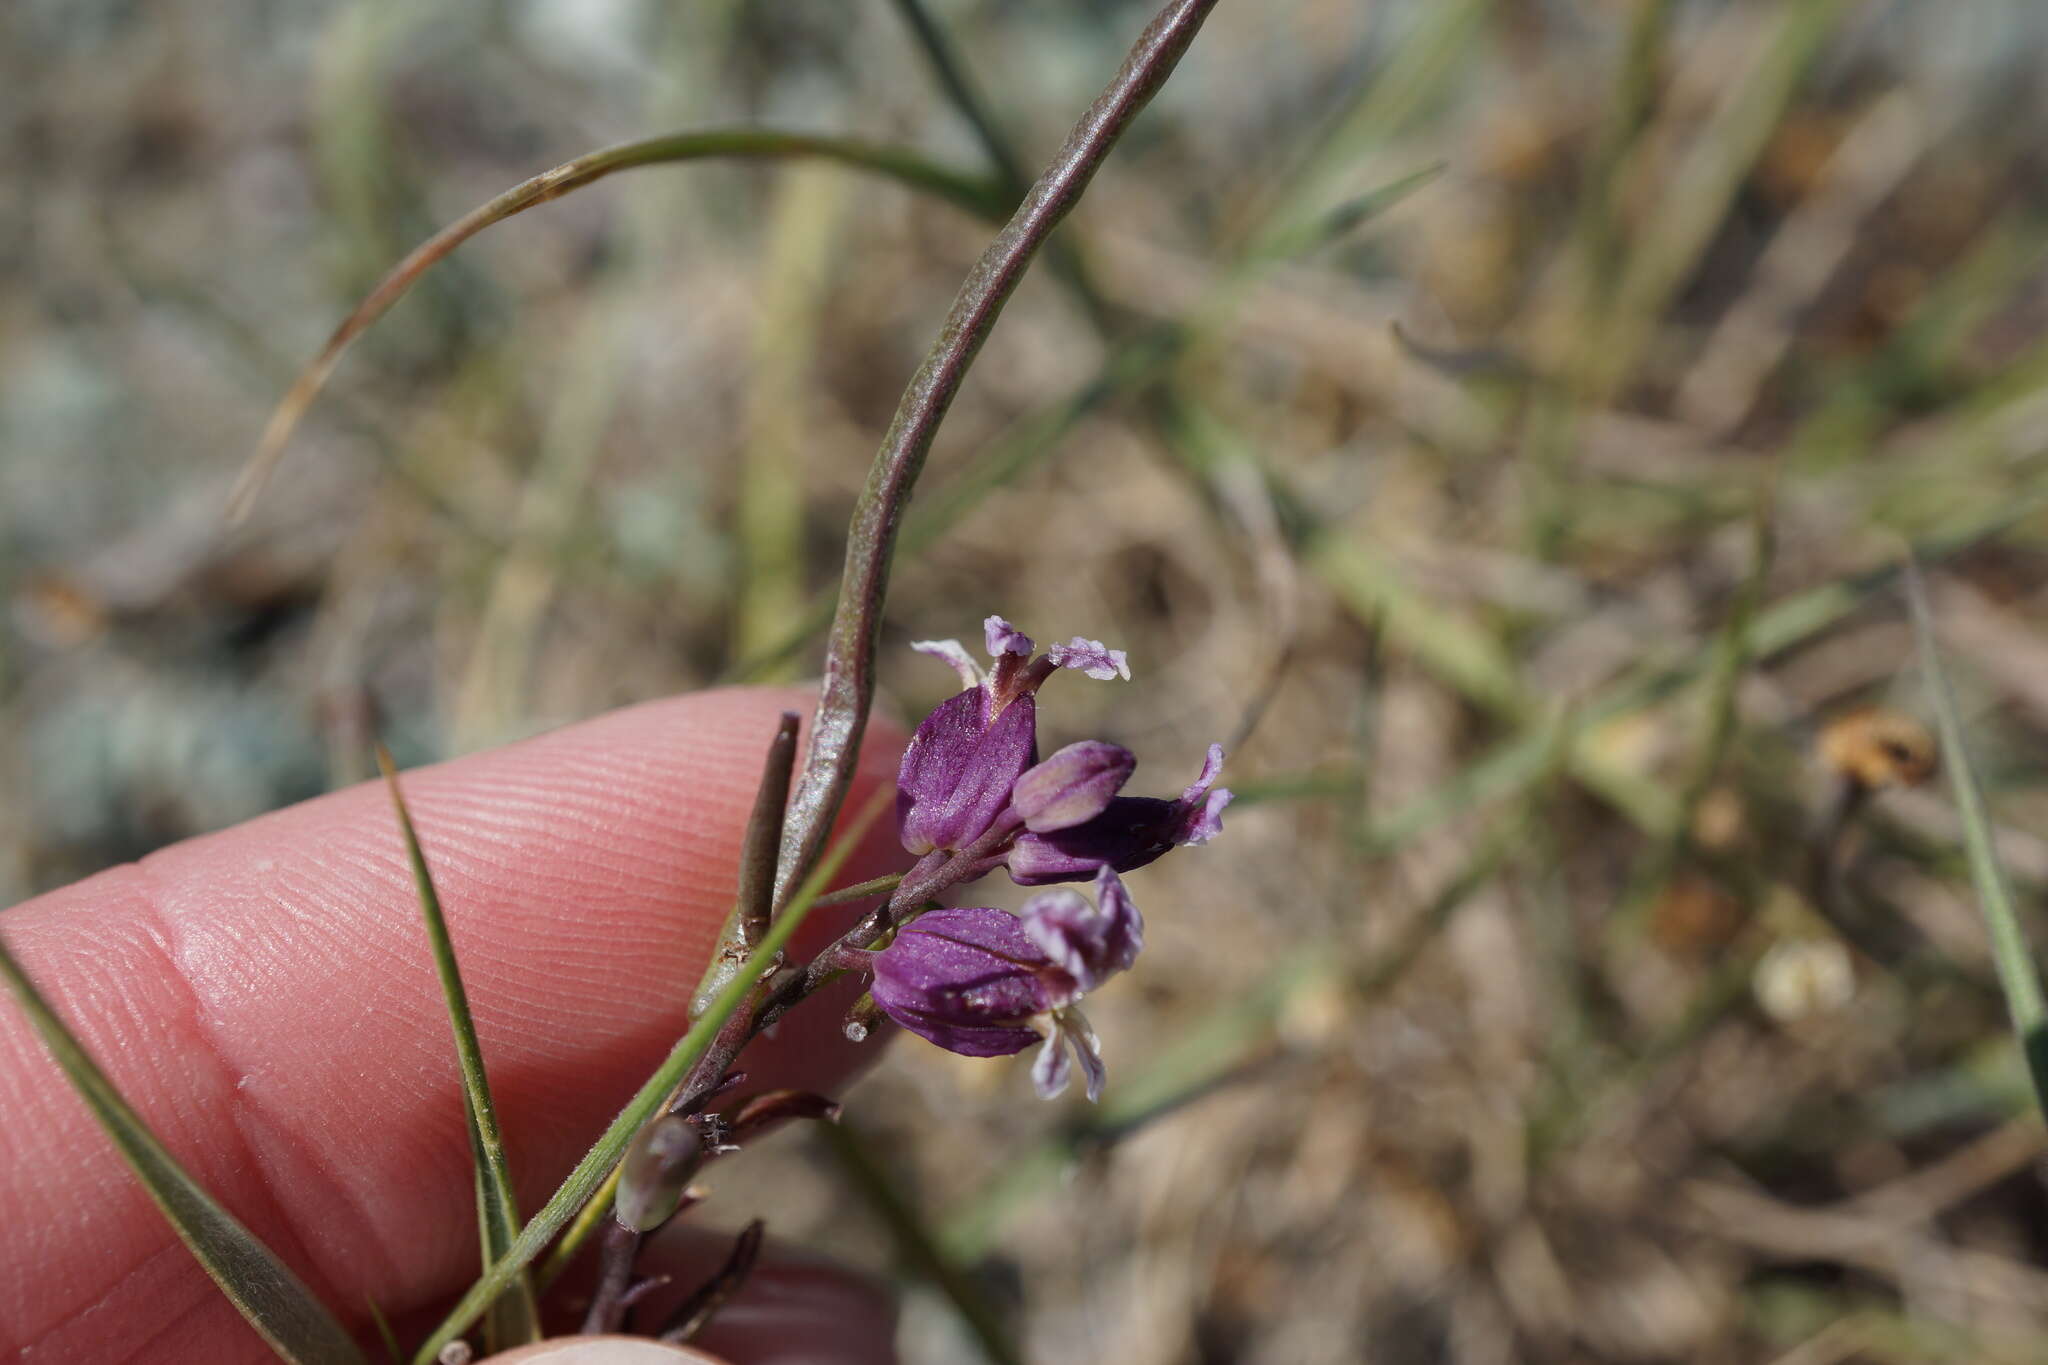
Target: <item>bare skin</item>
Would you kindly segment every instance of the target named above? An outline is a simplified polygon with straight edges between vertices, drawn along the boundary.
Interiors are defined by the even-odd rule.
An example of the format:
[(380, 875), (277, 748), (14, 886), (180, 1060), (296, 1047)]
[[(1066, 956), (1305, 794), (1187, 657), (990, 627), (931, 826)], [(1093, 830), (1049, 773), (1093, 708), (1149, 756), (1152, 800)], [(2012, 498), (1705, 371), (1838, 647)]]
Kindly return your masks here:
[[(381, 788), (366, 784), (176, 846), (0, 913), (0, 933), (112, 1077), (183, 1163), (353, 1324), (371, 1300), (398, 1321), (427, 1320), (476, 1273), (475, 1214), (452, 1048), (393, 814)], [(520, 744), (405, 775), (405, 789), (450, 920), (513, 1154), (523, 1208), (537, 1206), (680, 1033), (688, 999), (733, 898), (736, 855), (763, 752), (781, 709), (808, 709), (805, 693), (735, 689), (638, 706)], [(273, 1358), (186, 1254), (11, 1005), (0, 1001), (0, 1201), (11, 1231), (0, 1242), (0, 1357), (97, 1365), (128, 1361), (258, 1362)], [(771, 1257), (704, 1346), (735, 1361), (893, 1361), (887, 1300), (858, 1278), (798, 1259)], [(850, 1074), (859, 1055), (839, 1037), (835, 1000), (820, 1000), (746, 1055), (749, 1085), (829, 1089)], [(871, 729), (850, 809), (892, 779), (903, 735), (881, 725)], [(846, 883), (900, 870), (907, 860), (886, 830), (869, 835), (844, 870)]]

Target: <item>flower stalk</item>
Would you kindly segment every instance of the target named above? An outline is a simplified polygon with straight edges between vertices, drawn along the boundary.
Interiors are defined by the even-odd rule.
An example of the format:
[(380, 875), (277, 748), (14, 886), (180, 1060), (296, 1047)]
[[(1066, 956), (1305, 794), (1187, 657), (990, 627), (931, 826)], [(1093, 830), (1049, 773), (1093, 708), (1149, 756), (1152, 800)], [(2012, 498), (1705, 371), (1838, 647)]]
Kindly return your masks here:
[(911, 495), (941, 423), (982, 344), (1039, 248), (1074, 205), (1126, 128), (1171, 74), (1216, 4), (1216, 0), (1171, 0), (1142, 33), (1115, 78), (1082, 118), (1017, 211), (970, 272), (931, 350), (904, 393), (853, 514), (841, 591), (828, 640), (823, 682), (808, 755), (786, 827), (776, 886), (777, 905), (784, 903), (815, 861), (851, 783), (854, 763), (874, 693), (882, 611), (895, 542)]
[[(1017, 211), (970, 272), (931, 349), (904, 394), (852, 515), (846, 564), (806, 760), (782, 825), (767, 933), (742, 904), (732, 926), (733, 967), (697, 997), (691, 1029), (583, 1162), (415, 1355), (418, 1362), (432, 1361), (603, 1185), (641, 1125), (661, 1114), (692, 1115), (729, 1084), (741, 1049), (774, 1019), (834, 973), (815, 969), (873, 945), (882, 929), (955, 882), (985, 872), (1006, 835), (999, 823), (963, 849), (933, 850), (887, 898), (806, 968), (771, 979), (781, 951), (830, 873), (825, 841), (852, 783), (855, 761), (873, 697), (881, 620), (891, 561), (907, 504), (941, 423), (981, 346), (1039, 249), (1074, 205), (1126, 128), (1173, 72), (1217, 0), (1170, 0), (1140, 36), (1115, 78), (1085, 114)], [(710, 1298), (719, 1299), (745, 1277), (759, 1233), (751, 1228)], [(665, 1324), (664, 1338), (690, 1335), (712, 1305), (699, 1305), (685, 1321)], [(1068, 1023), (1061, 1030), (1071, 1041), (1085, 1031), (1085, 1023)], [(755, 819), (753, 834), (772, 828), (772, 819)]]

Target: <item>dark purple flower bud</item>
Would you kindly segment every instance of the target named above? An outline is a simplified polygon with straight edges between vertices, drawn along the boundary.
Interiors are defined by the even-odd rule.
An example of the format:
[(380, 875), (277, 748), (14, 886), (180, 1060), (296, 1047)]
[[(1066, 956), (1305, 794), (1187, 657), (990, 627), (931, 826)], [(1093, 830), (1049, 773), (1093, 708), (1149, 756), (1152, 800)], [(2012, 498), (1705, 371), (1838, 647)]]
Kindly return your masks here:
[(1089, 879), (1105, 866), (1122, 873), (1150, 863), (1177, 845), (1206, 843), (1221, 832), (1221, 813), (1233, 797), (1227, 789), (1212, 787), (1223, 763), (1221, 746), (1212, 744), (1201, 776), (1175, 802), (1154, 798), (1116, 797), (1094, 818), (1073, 827), (1042, 832), (1028, 830), (1019, 834), (1004, 860), (1011, 876), (1021, 886)]
[(1022, 696), (991, 717), (984, 692), (978, 687), (961, 692), (934, 710), (919, 726), (905, 752), (899, 774), (897, 804), (900, 833), (905, 847), (914, 854), (963, 849), (982, 836), (1007, 810), (1013, 785), (1035, 759), (1035, 700)]
[(1027, 829), (1037, 832), (1055, 831), (1081, 824), (1100, 815), (1128, 779), (1135, 767), (1135, 757), (1123, 747), (1103, 741), (1082, 741), (1066, 746), (1016, 779), (1011, 800)]

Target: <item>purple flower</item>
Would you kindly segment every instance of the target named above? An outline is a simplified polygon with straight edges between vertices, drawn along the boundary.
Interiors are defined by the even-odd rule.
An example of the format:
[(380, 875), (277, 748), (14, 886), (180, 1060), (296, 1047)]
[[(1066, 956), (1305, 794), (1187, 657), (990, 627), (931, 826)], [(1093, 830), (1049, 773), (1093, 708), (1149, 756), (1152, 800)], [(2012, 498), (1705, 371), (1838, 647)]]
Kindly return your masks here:
[(945, 659), (960, 675), (966, 689), (936, 708), (917, 729), (905, 752), (898, 782), (898, 823), (905, 847), (917, 855), (965, 850), (989, 833), (1007, 813), (1013, 784), (1036, 762), (1035, 697), (1038, 687), (1059, 668), (1072, 668), (1097, 678), (1130, 677), (1124, 653), (1079, 638), (1034, 659), (1034, 642), (1000, 617), (990, 616), (985, 623), (986, 646), (994, 661), (986, 676), (957, 640), (916, 642), (912, 648)]
[(1066, 888), (1033, 895), (1018, 916), (996, 908), (972, 907), (932, 910), (903, 929), (889, 947), (871, 955), (872, 995), (881, 1010), (903, 1027), (950, 1051), (976, 1057), (1010, 1055), (1038, 1042), (1042, 1044), (1031, 1073), (1039, 1094), (1050, 1099), (1063, 1091), (1071, 1075), (1070, 1052), (1081, 1064), (1090, 1101), (1098, 1100), (1105, 1074), (1096, 1036), (1075, 1005), (1087, 993), (1132, 964), (1142, 946), (1142, 920), (1115, 873), (1104, 866), (1096, 875), (1094, 902)]
[[(1035, 693), (1052, 672), (1068, 667), (1102, 680), (1131, 676), (1124, 652), (1080, 637), (1036, 656), (1034, 642), (1003, 618), (990, 616), (984, 626), (986, 648), (994, 662), (985, 674), (957, 640), (917, 642), (912, 647), (945, 660), (959, 673), (967, 689), (938, 706), (919, 727), (905, 753), (899, 778), (898, 811), (902, 842), (914, 853), (949, 865), (940, 885), (972, 879), (1004, 866), (1022, 886), (1085, 880), (1104, 867), (1123, 872), (1148, 864), (1176, 845), (1206, 843), (1218, 833), (1231, 792), (1215, 787), (1223, 752), (1212, 744), (1201, 777), (1176, 800), (1119, 796), (1136, 764), (1128, 749), (1103, 741), (1082, 741), (1037, 762)], [(946, 859), (972, 849), (971, 859)]]
[[(1126, 872), (1154, 861), (1175, 846), (1207, 843), (1221, 832), (1221, 813), (1233, 798), (1229, 789), (1214, 787), (1223, 759), (1221, 745), (1211, 745), (1201, 775), (1177, 800), (1120, 796), (1105, 800), (1089, 818), (1072, 824), (1051, 825), (1026, 819), (1026, 829), (1016, 837), (1003, 858), (1010, 876), (1022, 886), (1084, 879), (1104, 867)], [(1014, 786), (1018, 806), (1025, 804), (1027, 787), (1036, 790), (1038, 767), (1021, 774)], [(1062, 756), (1058, 754), (1038, 768), (1049, 768)], [(1089, 794), (1101, 791), (1100, 778)]]

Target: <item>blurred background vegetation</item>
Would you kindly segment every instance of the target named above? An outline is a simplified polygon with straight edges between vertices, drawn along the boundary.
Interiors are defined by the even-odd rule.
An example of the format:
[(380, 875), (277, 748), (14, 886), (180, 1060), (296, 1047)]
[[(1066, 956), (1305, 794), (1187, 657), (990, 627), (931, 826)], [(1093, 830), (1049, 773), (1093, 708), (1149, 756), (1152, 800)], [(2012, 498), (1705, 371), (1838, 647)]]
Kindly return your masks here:
[[(941, 438), (893, 584), (892, 639), (967, 635), (996, 610), (1043, 638), (1083, 633), (1129, 649), (1137, 684), (1057, 686), (1043, 710), (1048, 743), (1099, 734), (1136, 749), (1145, 791), (1177, 790), (1218, 738), (1239, 796), (1225, 841), (1132, 877), (1152, 930), (1144, 968), (1090, 1006), (1113, 1070), (1103, 1107), (1036, 1104), (1023, 1072), (902, 1046), (858, 1092), (848, 1137), (789, 1136), (721, 1172), (713, 1221), (768, 1214), (774, 1232), (906, 1277), (909, 1360), (968, 1359), (961, 1299), (1021, 1358), (1119, 1362), (2016, 1361), (2048, 1357), (2044, 1155), (1935, 758), (1897, 570), (1912, 543), (2022, 907), (2048, 885), (2048, 519), (2047, 9), (2033, 0), (1273, 0), (1225, 4), (1004, 317)], [(224, 530), (221, 506), (272, 405), (339, 318), (418, 240), (519, 180), (601, 145), (675, 129), (743, 126), (856, 135), (986, 179), (992, 200), (1044, 160), (1150, 11), (1122, 0), (342, 2), (19, 0), (0, 14), (0, 130), (16, 191), (0, 202), (0, 629), (0, 903), (366, 774), (373, 732), (414, 762), (494, 744), (627, 702), (728, 681), (806, 676), (867, 458), (990, 222), (897, 182), (817, 159), (639, 168), (494, 229), (439, 267), (351, 353), (247, 524)], [(889, 680), (909, 716), (949, 690), (945, 671), (898, 650)]]

